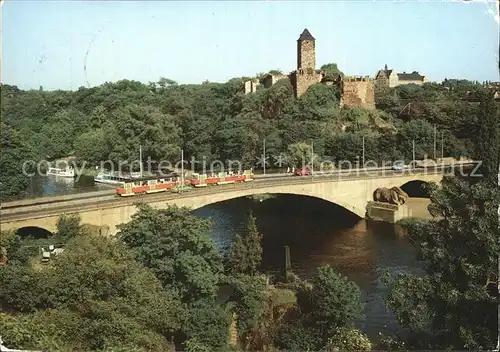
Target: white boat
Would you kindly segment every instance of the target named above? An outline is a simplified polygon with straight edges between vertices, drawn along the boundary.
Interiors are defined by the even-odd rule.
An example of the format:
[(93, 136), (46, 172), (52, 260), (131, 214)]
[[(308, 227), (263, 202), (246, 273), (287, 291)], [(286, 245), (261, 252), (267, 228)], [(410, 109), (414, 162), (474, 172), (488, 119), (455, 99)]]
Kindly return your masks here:
[(115, 185), (121, 184), (123, 182), (131, 179), (131, 177), (117, 174), (105, 173), (99, 173), (95, 178), (94, 176), (94, 181), (100, 183)]
[(50, 167), (47, 172), (47, 175), (52, 175), (62, 177), (73, 178), (75, 175), (74, 169), (72, 167), (66, 168), (68, 169), (63, 169), (52, 167)]
[[(124, 175), (118, 172), (110, 173), (106, 173), (100, 172), (94, 179), (95, 182), (100, 183), (114, 185), (118, 185), (125, 181), (130, 180), (134, 178), (139, 178), (143, 176), (142, 167), (142, 146), (139, 146), (140, 158), (141, 172), (132, 172), (128, 175)], [(96, 165), (96, 171), (98, 168)]]

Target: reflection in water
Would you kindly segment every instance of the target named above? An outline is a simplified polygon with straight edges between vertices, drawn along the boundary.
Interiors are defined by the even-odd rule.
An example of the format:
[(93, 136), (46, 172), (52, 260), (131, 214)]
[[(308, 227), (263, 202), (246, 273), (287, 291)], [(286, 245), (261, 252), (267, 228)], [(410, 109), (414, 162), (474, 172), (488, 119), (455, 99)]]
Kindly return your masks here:
[(47, 176), (45, 175), (37, 175), (31, 178), (31, 184), (25, 192), (26, 193), (20, 196), (23, 198), (29, 198), (60, 195), (68, 194), (89, 192), (110, 189), (113, 187), (95, 183), (92, 176), (81, 176), (77, 179), (71, 178), (60, 177), (52, 175)]
[(208, 206), (194, 211), (194, 214), (204, 218), (211, 218), (214, 224), (213, 239), (218, 248), (226, 252), (236, 233), (245, 234), (247, 217), (249, 210), (256, 216), (258, 229), (263, 235), (263, 270), (272, 274), (278, 274), (284, 265), (284, 246), (289, 245), (291, 254), (292, 270), (302, 278), (310, 278), (315, 274), (317, 267), (329, 264), (360, 286), (366, 304), (365, 319), (358, 324), (374, 341), (380, 332), (386, 334), (400, 330), (394, 317), (385, 306), (384, 299), (385, 289), (381, 279), (385, 271), (393, 272), (418, 269), (414, 250), (405, 237), (398, 233), (393, 225), (381, 223), (368, 222), (333, 204), (313, 198), (285, 195), (280, 196), (261, 202), (245, 198), (241, 198)]

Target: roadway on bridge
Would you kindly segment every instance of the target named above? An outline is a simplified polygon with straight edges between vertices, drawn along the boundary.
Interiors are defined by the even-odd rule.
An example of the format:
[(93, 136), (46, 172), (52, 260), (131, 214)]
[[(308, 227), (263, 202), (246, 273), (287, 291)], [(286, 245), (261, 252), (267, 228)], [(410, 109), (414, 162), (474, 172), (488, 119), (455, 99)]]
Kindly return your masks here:
[(263, 175), (257, 178), (252, 182), (215, 186), (204, 188), (191, 189), (190, 191), (180, 194), (170, 192), (141, 195), (124, 198), (115, 195), (111, 195), (88, 198), (82, 198), (59, 202), (49, 202), (36, 204), (22, 207), (2, 208), (0, 217), (2, 222), (33, 218), (37, 218), (64, 213), (74, 213), (81, 211), (98, 208), (112, 208), (127, 205), (131, 205), (138, 202), (156, 202), (164, 200), (167, 201), (174, 199), (212, 194), (222, 192), (247, 189), (256, 189), (263, 188), (275, 185), (286, 185), (329, 182), (340, 182), (348, 180), (393, 177), (399, 177), (413, 175), (437, 174), (442, 174), (444, 169), (443, 167), (422, 169), (408, 170), (404, 172), (384, 169), (358, 170), (354, 171), (350, 170), (332, 173), (323, 173), (305, 177), (274, 174), (276, 175)]

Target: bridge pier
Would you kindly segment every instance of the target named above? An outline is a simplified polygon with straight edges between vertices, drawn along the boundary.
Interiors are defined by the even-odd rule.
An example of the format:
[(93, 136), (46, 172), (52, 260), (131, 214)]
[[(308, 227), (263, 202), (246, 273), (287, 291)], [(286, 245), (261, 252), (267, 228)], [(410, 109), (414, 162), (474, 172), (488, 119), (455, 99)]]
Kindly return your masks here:
[(366, 207), (366, 218), (371, 220), (380, 221), (391, 223), (395, 223), (400, 219), (412, 216), (412, 212), (407, 205), (397, 205), (386, 203), (381, 202), (369, 201)]

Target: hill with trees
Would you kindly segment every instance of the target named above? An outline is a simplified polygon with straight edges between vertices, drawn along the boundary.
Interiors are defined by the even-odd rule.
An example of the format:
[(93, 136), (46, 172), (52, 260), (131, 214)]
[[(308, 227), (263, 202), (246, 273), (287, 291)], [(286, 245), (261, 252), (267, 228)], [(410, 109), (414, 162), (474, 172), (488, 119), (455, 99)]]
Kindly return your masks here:
[[(193, 158), (199, 162), (240, 160), (245, 167), (255, 167), (262, 153), (262, 145), (264, 138), (269, 159), (268, 169), (291, 163), (280, 156), (295, 157), (290, 151), (297, 149), (297, 143), (314, 144), (314, 150), (320, 160), (348, 160), (354, 163), (360, 157), (363, 136), (365, 140), (366, 159), (378, 162), (412, 157), (412, 139), (416, 145), (416, 157), (433, 156), (434, 124), (444, 139), (444, 156), (470, 155), (475, 145), (475, 137), (482, 126), (479, 105), (463, 99), (472, 94), (486, 94), (482, 85), (466, 81), (448, 80), (442, 84), (428, 83), (422, 86), (408, 85), (391, 88), (379, 88), (376, 92), (376, 111), (370, 111), (358, 108), (339, 109), (339, 93), (336, 87), (317, 83), (298, 99), (294, 99), (292, 85), (285, 79), (268, 89), (260, 89), (255, 93), (244, 95), (244, 78), (234, 78), (225, 83), (205, 83), (198, 85), (180, 85), (171, 80), (163, 78), (148, 84), (126, 80), (70, 91), (21, 90), (14, 86), (5, 85), (1, 86), (1, 142), (3, 154), (1, 160), (0, 192), (2, 199), (15, 197), (26, 188), (29, 181), (20, 174), (24, 160), (51, 160), (71, 156), (90, 168), (106, 160), (113, 162), (137, 160), (141, 144), (145, 159), (177, 161), (183, 148), (186, 161)], [(337, 72), (336, 64), (325, 65)]]

